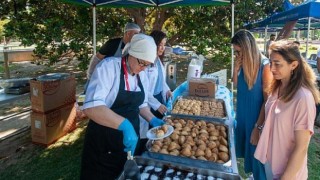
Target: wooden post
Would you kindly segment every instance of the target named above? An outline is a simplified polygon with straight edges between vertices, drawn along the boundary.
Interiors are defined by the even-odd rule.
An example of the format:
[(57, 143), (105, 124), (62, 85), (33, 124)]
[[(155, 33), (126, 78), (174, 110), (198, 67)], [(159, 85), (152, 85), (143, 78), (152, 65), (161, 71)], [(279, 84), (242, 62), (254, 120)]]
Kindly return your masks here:
[(5, 79), (9, 79), (10, 77), (9, 63), (8, 54), (8, 47), (4, 46), (3, 48), (4, 60), (4, 73), (5, 71), (4, 77)]

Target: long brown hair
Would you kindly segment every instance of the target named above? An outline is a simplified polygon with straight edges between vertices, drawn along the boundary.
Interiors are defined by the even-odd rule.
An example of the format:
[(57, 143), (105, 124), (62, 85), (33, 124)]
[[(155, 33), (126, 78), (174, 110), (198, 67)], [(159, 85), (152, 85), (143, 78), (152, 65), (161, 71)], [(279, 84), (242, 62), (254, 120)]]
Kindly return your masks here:
[[(279, 98), (285, 102), (287, 102), (291, 100), (301, 86), (302, 86), (310, 90), (313, 95), (315, 102), (318, 103), (320, 102), (320, 97), (318, 89), (316, 83), (316, 75), (312, 69), (303, 58), (300, 53), (298, 45), (292, 42), (289, 42), (285, 40), (280, 40), (282, 41), (277, 41), (271, 44), (269, 48), (270, 53), (277, 53), (282, 56), (285, 61), (289, 64), (293, 63), (294, 61), (298, 61), (298, 66), (293, 70), (287, 87), (285, 93)], [(278, 88), (282, 85), (280, 80), (273, 79), (270, 89), (269, 93), (275, 93)]]
[(240, 47), (241, 48), (242, 60), (242, 66), (244, 73), (244, 78), (250, 90), (252, 88), (256, 81), (258, 74), (261, 62), (262, 57), (255, 39), (253, 35), (249, 31), (245, 30), (239, 30), (233, 37), (231, 41), (231, 43)]
[[(165, 34), (163, 31), (159, 30), (153, 30), (150, 34), (151, 37), (153, 37), (157, 46), (157, 51), (159, 47), (159, 45), (164, 38), (167, 38), (166, 32)], [(160, 59), (163, 64), (164, 52), (163, 54), (159, 56)]]

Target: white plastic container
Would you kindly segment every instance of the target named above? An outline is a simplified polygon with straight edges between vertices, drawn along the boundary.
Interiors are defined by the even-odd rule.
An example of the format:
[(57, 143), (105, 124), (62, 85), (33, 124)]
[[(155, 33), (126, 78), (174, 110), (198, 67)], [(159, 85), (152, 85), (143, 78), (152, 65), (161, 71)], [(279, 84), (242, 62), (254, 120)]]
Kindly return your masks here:
[(196, 64), (192, 64), (190, 63), (188, 67), (187, 79), (190, 80), (192, 78), (200, 78), (201, 76), (201, 66), (200, 66)]
[(191, 60), (188, 67), (187, 80), (190, 80), (190, 78), (200, 78), (201, 76), (202, 71), (203, 67), (202, 68), (203, 64), (203, 63), (202, 59), (201, 61), (199, 60), (197, 55), (195, 54), (194, 53), (191, 57)]

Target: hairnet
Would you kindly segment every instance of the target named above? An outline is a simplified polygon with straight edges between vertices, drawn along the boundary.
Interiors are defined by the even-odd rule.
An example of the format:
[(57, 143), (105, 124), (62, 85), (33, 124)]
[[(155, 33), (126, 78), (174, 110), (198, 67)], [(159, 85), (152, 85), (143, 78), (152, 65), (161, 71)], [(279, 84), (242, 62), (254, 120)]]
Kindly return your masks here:
[(140, 33), (141, 29), (142, 28), (138, 27), (140, 26), (134, 23), (128, 23), (125, 25), (124, 32), (126, 32), (132, 30), (138, 30)]
[(155, 60), (157, 55), (157, 47), (152, 37), (144, 34), (137, 34), (133, 36), (130, 43), (127, 43), (124, 49), (124, 51), (129, 53), (132, 56), (139, 59), (144, 60), (149, 62), (154, 63)]

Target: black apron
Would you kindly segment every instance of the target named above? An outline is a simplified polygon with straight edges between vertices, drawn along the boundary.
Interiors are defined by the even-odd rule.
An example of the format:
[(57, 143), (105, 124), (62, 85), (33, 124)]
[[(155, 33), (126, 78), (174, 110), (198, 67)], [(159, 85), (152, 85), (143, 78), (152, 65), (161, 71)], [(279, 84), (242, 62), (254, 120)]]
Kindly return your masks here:
[[(127, 154), (124, 150), (123, 139), (123, 132), (118, 130), (100, 125), (91, 120), (90, 119), (87, 129), (84, 144), (82, 159), (81, 179), (99, 180), (100, 179), (106, 180), (107, 179), (116, 179), (122, 171), (127, 158)], [(116, 113), (128, 119), (132, 124), (138, 137), (139, 135), (139, 106), (143, 103), (145, 95), (144, 90), (139, 75), (137, 75), (138, 81), (138, 85), (141, 90), (140, 92), (128, 91), (125, 90), (124, 73), (124, 68), (121, 64), (120, 84), (118, 93), (114, 103), (110, 109)], [(125, 61), (124, 57), (121, 61)], [(138, 141), (137, 148), (139, 145)]]
[[(154, 116), (156, 116), (156, 117), (161, 119), (165, 116), (163, 115), (159, 112), (160, 111), (155, 110), (152, 108), (150, 108), (150, 109)], [(164, 102), (163, 97), (161, 92), (158, 94), (153, 96), (162, 104), (164, 104)]]

